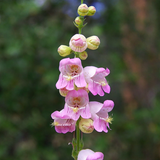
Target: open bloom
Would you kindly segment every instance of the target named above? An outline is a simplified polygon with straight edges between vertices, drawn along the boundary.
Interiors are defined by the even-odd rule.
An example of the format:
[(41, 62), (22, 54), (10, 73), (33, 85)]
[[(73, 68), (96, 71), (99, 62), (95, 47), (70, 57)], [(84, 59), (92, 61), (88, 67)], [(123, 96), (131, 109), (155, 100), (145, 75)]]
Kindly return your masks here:
[(76, 160), (103, 160), (104, 156), (105, 155), (101, 152), (95, 152), (89, 149), (84, 149), (80, 151), (78, 155), (78, 159)]
[(65, 103), (66, 101), (64, 109), (66, 115), (69, 115), (72, 119), (76, 121), (81, 116), (82, 118), (86, 118), (86, 119), (91, 117), (90, 109), (89, 104), (89, 100), (87, 91), (86, 91), (83, 89), (79, 89), (78, 91), (74, 90), (68, 92), (67, 96), (65, 98)]
[(64, 133), (71, 132), (75, 131), (75, 127), (76, 121), (75, 121), (72, 119), (67, 115), (65, 115), (63, 111), (65, 110), (62, 110), (59, 112), (60, 111), (56, 111), (51, 114), (51, 118), (54, 119), (54, 122), (51, 124), (56, 127), (55, 128), (56, 132), (60, 133)]
[(61, 73), (60, 74), (59, 79), (56, 84), (57, 89), (67, 88), (65, 89), (69, 90), (73, 90), (74, 88), (74, 84), (78, 87), (84, 87), (86, 86), (86, 82), (83, 74), (83, 68), (81, 62), (82, 61), (78, 58), (69, 59), (71, 58), (65, 58), (60, 61), (60, 64), (59, 69)]
[(75, 34), (71, 39), (69, 43), (70, 48), (74, 51), (77, 52), (82, 52), (86, 50), (87, 46), (87, 44), (85, 36), (81, 34)]
[[(110, 93), (110, 86), (108, 84), (106, 79), (105, 78), (110, 72), (110, 71), (107, 67), (106, 69), (102, 68), (99, 68), (92, 66), (88, 66), (84, 68), (84, 74), (86, 81), (88, 84), (88, 88), (90, 92), (94, 95), (98, 95), (97, 94), (101, 96), (104, 96), (104, 93), (105, 92), (108, 93)], [(103, 92), (103, 90), (105, 91)]]
[(110, 122), (111, 124), (112, 119), (113, 118), (109, 117), (108, 112), (109, 112), (113, 109), (114, 105), (114, 102), (111, 100), (105, 100), (103, 104), (98, 102), (91, 102), (89, 103), (91, 111), (92, 117), (93, 121), (94, 120), (93, 124), (96, 131), (101, 132), (103, 131), (107, 133), (108, 131), (107, 127), (110, 128), (109, 125)]

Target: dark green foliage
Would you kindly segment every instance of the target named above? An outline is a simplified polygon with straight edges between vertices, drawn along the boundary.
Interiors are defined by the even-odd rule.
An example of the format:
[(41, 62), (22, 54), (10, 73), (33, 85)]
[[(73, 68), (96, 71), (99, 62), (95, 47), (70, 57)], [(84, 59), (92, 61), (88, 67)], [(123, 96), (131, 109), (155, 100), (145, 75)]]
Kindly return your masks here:
[[(51, 126), (52, 120), (50, 115), (53, 111), (62, 109), (64, 105), (64, 98), (60, 96), (58, 91), (55, 86), (58, 79), (59, 73), (58, 69), (61, 58), (57, 52), (57, 48), (62, 44), (67, 45), (72, 35), (77, 33), (77, 29), (72, 23), (75, 17), (69, 17), (64, 10), (70, 4), (66, 1), (61, 0), (46, 0), (43, 5), (38, 5), (39, 0), (2, 0), (0, 3), (0, 160), (71, 160), (72, 145), (67, 144), (72, 141), (72, 134), (68, 133), (64, 135), (56, 133)], [(90, 17), (86, 18), (87, 25), (82, 31), (86, 37), (90, 36), (94, 34), (100, 37), (101, 43), (100, 48), (95, 51), (87, 50), (89, 56), (87, 60), (83, 62), (83, 66), (90, 65), (94, 65), (98, 67), (107, 67), (112, 71), (107, 80), (108, 80), (112, 90), (110, 94), (103, 97), (95, 96), (90, 95), (90, 99), (102, 102), (106, 99), (112, 99), (115, 103), (115, 107), (112, 112), (114, 120), (110, 130), (107, 134), (94, 132), (88, 135), (84, 135), (84, 148), (88, 147), (96, 151), (102, 151), (105, 155), (105, 160), (156, 160), (160, 159), (159, 148), (160, 150), (160, 108), (160, 87), (159, 82), (160, 78), (159, 53), (160, 50), (159, 27), (160, 4), (158, 0), (154, 0), (146, 3), (151, 13), (142, 32), (136, 28), (137, 20), (134, 16), (134, 13), (127, 0), (120, 1), (112, 3), (110, 0), (101, 0), (100, 2), (104, 3), (106, 9), (98, 20)], [(124, 36), (131, 42), (132, 57), (130, 63), (125, 55), (129, 54), (127, 47), (128, 43), (124, 43)], [(93, 0), (85, 1), (92, 5)], [(145, 85), (141, 84), (141, 80), (145, 80)], [(131, 40), (135, 35), (136, 41)], [(126, 87), (131, 90), (126, 92)], [(132, 98), (126, 97), (131, 94)], [(136, 72), (134, 66), (136, 66)]]

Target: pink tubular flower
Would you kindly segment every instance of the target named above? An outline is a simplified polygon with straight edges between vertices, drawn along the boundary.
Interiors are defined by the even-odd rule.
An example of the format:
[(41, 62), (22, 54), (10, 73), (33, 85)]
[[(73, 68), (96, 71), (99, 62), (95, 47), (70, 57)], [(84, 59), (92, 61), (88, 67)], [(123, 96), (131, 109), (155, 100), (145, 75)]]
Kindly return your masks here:
[[(110, 93), (110, 87), (107, 82), (105, 78), (110, 72), (110, 71), (107, 67), (106, 69), (102, 68), (99, 68), (92, 66), (88, 66), (84, 68), (84, 74), (86, 81), (88, 84), (88, 88), (90, 92), (94, 95), (98, 95), (97, 94), (101, 96), (104, 96), (104, 93), (105, 92), (108, 93)], [(105, 91), (103, 92), (103, 90)]]
[(74, 88), (74, 84), (78, 87), (84, 87), (86, 86), (86, 82), (83, 74), (83, 68), (81, 62), (82, 61), (78, 58), (69, 59), (71, 58), (65, 58), (60, 61), (60, 64), (59, 69), (61, 73), (60, 74), (59, 79), (56, 84), (57, 89), (67, 88), (65, 89), (69, 90), (73, 90)]
[(64, 133), (64, 134), (68, 132), (72, 132), (75, 131), (75, 127), (76, 121), (72, 120), (68, 115), (64, 115), (63, 111), (65, 110), (61, 110), (60, 112), (58, 111), (56, 111), (51, 114), (51, 118), (54, 119), (54, 122), (51, 124), (56, 127), (55, 128), (56, 132), (60, 133)]
[(84, 149), (80, 151), (78, 155), (78, 159), (76, 160), (103, 160), (104, 156), (104, 154), (100, 152), (95, 152), (89, 149)]
[(77, 90), (79, 91), (73, 90), (68, 92), (67, 96), (65, 98), (65, 103), (66, 101), (64, 109), (65, 114), (70, 116), (72, 119), (76, 121), (81, 116), (83, 117), (81, 118), (86, 118), (86, 119), (91, 117), (90, 109), (89, 105), (89, 101), (88, 94), (85, 90), (81, 89)]
[(103, 104), (98, 102), (90, 102), (89, 104), (91, 111), (93, 121), (94, 120), (93, 124), (96, 131), (101, 132), (103, 131), (107, 133), (108, 132), (107, 127), (110, 128), (109, 125), (110, 122), (111, 124), (112, 119), (113, 118), (109, 117), (108, 112), (109, 112), (113, 109), (114, 105), (114, 102), (111, 100), (105, 100)]
[(69, 43), (70, 48), (74, 51), (77, 52), (82, 52), (86, 50), (87, 46), (87, 44), (85, 36), (84, 36), (81, 34), (75, 34), (71, 39)]

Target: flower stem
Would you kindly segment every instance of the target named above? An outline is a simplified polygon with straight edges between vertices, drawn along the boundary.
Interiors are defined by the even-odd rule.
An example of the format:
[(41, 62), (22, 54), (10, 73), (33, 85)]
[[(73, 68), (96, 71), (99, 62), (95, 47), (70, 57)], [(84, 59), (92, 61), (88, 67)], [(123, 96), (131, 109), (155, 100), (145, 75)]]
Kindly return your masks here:
[[(81, 133), (79, 128), (79, 124), (80, 118), (79, 118), (76, 123), (76, 143), (75, 144), (77, 145), (73, 146), (76, 148), (73, 148), (72, 155), (72, 157), (76, 160), (77, 160), (78, 154), (81, 149), (82, 149), (82, 147), (83, 143), (82, 145)], [(78, 33), (81, 34), (83, 26), (84, 18), (85, 17), (81, 16), (82, 20), (82, 26), (81, 24), (78, 28)], [(78, 57), (78, 53), (76, 51), (75, 53), (75, 57)], [(81, 0), (81, 4), (83, 4), (83, 0)], [(76, 150), (76, 155), (74, 155), (74, 154)]]
[(79, 119), (76, 124), (76, 135), (77, 149), (77, 154), (80, 150), (80, 135), (79, 122), (80, 119)]

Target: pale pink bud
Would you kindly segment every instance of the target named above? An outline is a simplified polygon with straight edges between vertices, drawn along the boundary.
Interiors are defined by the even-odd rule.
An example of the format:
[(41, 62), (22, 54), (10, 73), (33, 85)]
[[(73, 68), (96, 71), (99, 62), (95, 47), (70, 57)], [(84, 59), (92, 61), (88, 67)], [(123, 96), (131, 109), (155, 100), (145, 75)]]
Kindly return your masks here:
[(87, 16), (93, 16), (96, 12), (96, 8), (94, 6), (90, 6), (88, 9), (88, 13)]
[(92, 50), (94, 50), (98, 48), (100, 44), (100, 39), (96, 36), (90, 36), (92, 37), (88, 37), (87, 40), (87, 44), (88, 46), (87, 47)]
[(72, 52), (71, 48), (65, 45), (61, 45), (60, 47), (59, 45), (58, 51), (59, 55), (63, 57), (64, 57), (71, 54), (71, 50)]
[(80, 17), (76, 17), (75, 22), (77, 25), (83, 24), (81, 23), (83, 22), (82, 19)]
[(86, 4), (82, 4), (78, 7), (78, 11), (77, 11), (80, 16), (86, 16), (88, 12), (88, 6)]
[(75, 34), (71, 39), (69, 43), (70, 48), (74, 51), (77, 52), (82, 52), (87, 48), (87, 44), (85, 36), (84, 36), (81, 34)]
[(87, 119), (81, 118), (79, 123), (79, 127), (82, 132), (85, 133), (92, 133), (94, 129), (93, 122), (93, 120), (91, 119)]
[(86, 51), (82, 51), (84, 52), (79, 53), (79, 57), (82, 61), (83, 60), (87, 59), (88, 55)]

